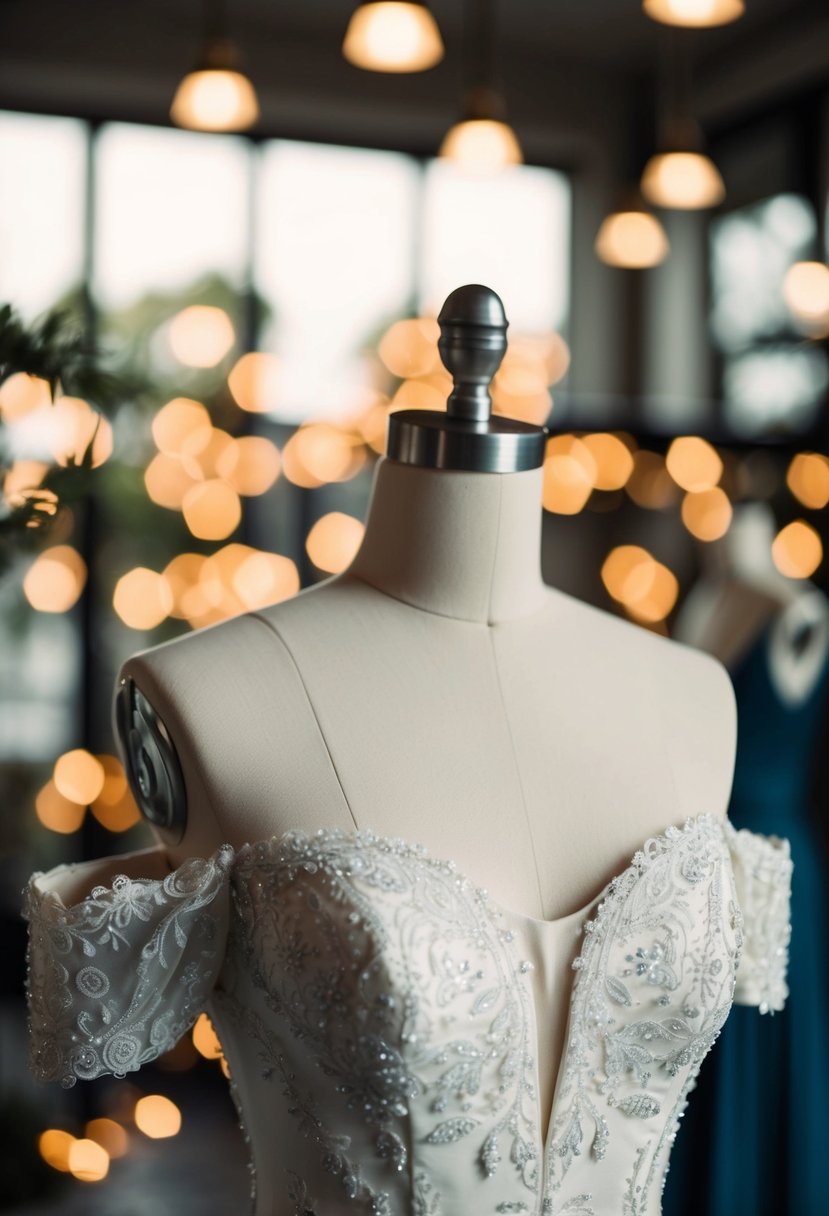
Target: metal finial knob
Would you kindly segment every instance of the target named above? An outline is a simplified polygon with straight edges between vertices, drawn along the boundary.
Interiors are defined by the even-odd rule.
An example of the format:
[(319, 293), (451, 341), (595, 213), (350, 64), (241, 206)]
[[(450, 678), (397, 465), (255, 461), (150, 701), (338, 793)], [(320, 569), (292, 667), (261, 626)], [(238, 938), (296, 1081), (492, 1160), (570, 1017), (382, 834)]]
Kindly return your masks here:
[(448, 296), (438, 317), (441, 334), (438, 344), (441, 359), (453, 378), (454, 386), (446, 404), (449, 416), (484, 421), (490, 418), (492, 403), (488, 387), (503, 358), (507, 346), (506, 331), (508, 326), (502, 302), (494, 291), (481, 285), (468, 285), (457, 289)]
[(399, 462), (431, 468), (503, 473), (530, 470), (543, 465), (548, 429), (517, 420), (493, 415), (489, 386), (505, 354), (507, 322), (503, 305), (497, 294), (488, 287), (473, 284), (460, 287), (448, 296), (438, 317), (441, 334), (438, 345), (441, 359), (455, 382), (445, 410), (396, 410), (389, 415), (386, 457)]

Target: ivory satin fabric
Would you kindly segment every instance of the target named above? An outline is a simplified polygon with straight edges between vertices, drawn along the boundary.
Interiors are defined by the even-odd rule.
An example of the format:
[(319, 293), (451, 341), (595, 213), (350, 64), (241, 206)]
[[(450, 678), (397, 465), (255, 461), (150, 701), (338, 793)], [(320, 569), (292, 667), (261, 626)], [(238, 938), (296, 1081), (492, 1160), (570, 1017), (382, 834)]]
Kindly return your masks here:
[(34, 873), (23, 892), (29, 935), (30, 1062), (35, 1077), (68, 1085), (107, 1073), (125, 1076), (170, 1048), (206, 1009), (220, 1036), (251, 1161), (255, 1216), (409, 1216), (480, 1216), (510, 1212), (560, 1216), (657, 1216), (673, 1138), (699, 1068), (736, 1001), (771, 1014), (785, 1004), (792, 864), (787, 840), (736, 829), (722, 817), (701, 813), (644, 842), (626, 867), (584, 909), (557, 920), (538, 920), (500, 906), (464, 872), (463, 861), (434, 858), (418, 843), (359, 830), (290, 831), (239, 848), (224, 844), (208, 858), (192, 857), (163, 877), (118, 877), (66, 906), (60, 891), (76, 890), (96, 862)]

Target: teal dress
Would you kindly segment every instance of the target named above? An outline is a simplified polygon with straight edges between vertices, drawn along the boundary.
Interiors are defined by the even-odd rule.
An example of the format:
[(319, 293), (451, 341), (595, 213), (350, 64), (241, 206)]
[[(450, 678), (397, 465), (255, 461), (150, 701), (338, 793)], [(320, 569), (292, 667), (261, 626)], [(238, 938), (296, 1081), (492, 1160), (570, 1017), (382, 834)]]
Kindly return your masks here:
[(663, 1199), (663, 1216), (828, 1216), (829, 1203), (829, 911), (827, 907), (827, 857), (819, 822), (827, 817), (827, 805), (816, 811), (813, 784), (817, 758), (826, 745), (829, 661), (805, 701), (792, 708), (780, 699), (769, 672), (768, 634), (764, 632), (732, 674), (739, 716), (736, 768), (729, 816), (735, 827), (789, 838), (793, 864), (788, 975), (789, 995), (783, 1011), (761, 1015), (756, 1007), (734, 1005), (719, 1037), (701, 1070), (673, 1148)]

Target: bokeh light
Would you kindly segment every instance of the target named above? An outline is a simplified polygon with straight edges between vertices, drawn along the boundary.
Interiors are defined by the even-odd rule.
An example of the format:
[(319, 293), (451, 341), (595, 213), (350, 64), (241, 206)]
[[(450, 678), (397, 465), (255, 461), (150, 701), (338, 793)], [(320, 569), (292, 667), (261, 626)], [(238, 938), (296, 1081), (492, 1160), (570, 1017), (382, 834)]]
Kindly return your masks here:
[(184, 438), (180, 455), (182, 466), (194, 481), (219, 477), (218, 468), (220, 461), (232, 451), (235, 441), (229, 432), (221, 428), (212, 427), (205, 443), (201, 433), (192, 434)]
[(263, 494), (273, 486), (280, 472), (281, 463), (279, 450), (271, 440), (257, 436), (244, 436), (237, 439), (216, 457), (215, 470), (217, 475), (228, 482), (240, 496), (255, 496)]
[(688, 531), (699, 540), (709, 542), (719, 539), (726, 533), (730, 525), (733, 513), (731, 504), (723, 489), (717, 486), (707, 490), (686, 493), (681, 506), (681, 518)]
[(345, 480), (354, 475), (363, 466), (365, 455), (361, 445), (355, 445), (345, 432), (332, 424), (320, 423), (302, 424), (286, 442), (282, 455), (284, 476), (293, 483), (311, 489), (327, 483)]
[(667, 470), (664, 458), (658, 453), (643, 448), (634, 453), (634, 466), (633, 471), (625, 487), (625, 491), (636, 505), (646, 509), (665, 510), (677, 502), (680, 496), (679, 488)]
[(155, 1139), (175, 1136), (181, 1128), (181, 1113), (176, 1104), (164, 1095), (147, 1095), (138, 1100), (134, 1109), (135, 1124), (144, 1135)]
[(210, 416), (205, 406), (199, 402), (188, 398), (174, 398), (163, 406), (154, 416), (151, 426), (154, 441), (160, 452), (173, 456), (181, 455), (184, 442), (189, 440), (188, 451), (195, 452), (208, 443), (212, 430)]
[(794, 579), (807, 579), (820, 567), (823, 556), (822, 542), (816, 530), (803, 520), (795, 520), (779, 531), (772, 544), (772, 557), (775, 565), (782, 575)]
[(364, 525), (359, 519), (337, 511), (322, 516), (313, 526), (309, 532), (306, 542), (306, 550), (312, 562), (320, 569), (330, 574), (340, 573), (349, 566), (358, 550), (364, 534)]
[(113, 602), (115, 611), (125, 625), (138, 630), (150, 630), (160, 624), (168, 615), (173, 604), (172, 591), (163, 576), (145, 567), (136, 567), (119, 578), (114, 589)]
[(580, 439), (572, 435), (560, 435), (547, 440), (544, 467), (542, 503), (545, 510), (555, 513), (569, 515), (578, 513), (585, 506), (596, 483), (597, 469), (596, 462), (587, 445)]
[(234, 366), (228, 378), (228, 384), (231, 393), (238, 406), (245, 411), (255, 413), (267, 413), (276, 410), (279, 402), (280, 382), (280, 366), (276, 355), (259, 352), (251, 352), (241, 356)]
[(389, 408), (390, 412), (405, 409), (440, 411), (446, 411), (448, 395), (452, 388), (451, 378), (446, 374), (442, 387), (427, 379), (410, 379), (403, 382), (394, 393)]
[(141, 812), (129, 788), (123, 765), (118, 757), (110, 754), (103, 753), (97, 755), (105, 774), (101, 791), (91, 804), (90, 809), (94, 817), (106, 830), (117, 833), (126, 831), (137, 823), (141, 817)]
[(144, 473), (144, 481), (148, 496), (156, 504), (171, 510), (181, 510), (185, 495), (196, 483), (197, 479), (190, 475), (179, 457), (159, 452), (150, 462)]
[(187, 593), (198, 584), (202, 568), (207, 560), (207, 556), (197, 553), (185, 552), (174, 557), (164, 568), (163, 575), (170, 588), (173, 600), (169, 615), (181, 619), (186, 619), (189, 615), (184, 606), (184, 600)]
[(212, 540), (223, 539), (230, 535), (240, 523), (242, 512), (239, 496), (234, 488), (221, 478), (210, 478), (193, 486), (185, 493), (182, 503), (182, 514), (191, 533), (199, 539)]
[(240, 600), (245, 610), (253, 610), (289, 598), (300, 590), (299, 573), (295, 564), (290, 558), (273, 553), (255, 552), (246, 558), (232, 575), (232, 588)]
[(200, 1055), (208, 1059), (216, 1059), (223, 1055), (222, 1047), (209, 1016), (205, 1013), (201, 1013), (193, 1026), (192, 1035), (193, 1044)]
[(106, 1177), (109, 1170), (109, 1155), (105, 1148), (94, 1140), (83, 1138), (74, 1140), (69, 1147), (68, 1156), (68, 1162), (69, 1170), (76, 1179), (87, 1182), (97, 1182)]
[(56, 462), (62, 466), (80, 463), (86, 449), (92, 442), (91, 457), (92, 467), (100, 466), (113, 452), (113, 431), (108, 419), (94, 409), (84, 400), (71, 397), (61, 397), (50, 407), (47, 415), (48, 423), (48, 446)]
[(635, 619), (644, 623), (655, 624), (665, 619), (674, 607), (678, 596), (679, 586), (676, 577), (665, 565), (659, 562), (643, 547), (634, 545), (623, 545), (615, 548), (608, 554), (602, 566), (601, 573), (602, 580), (609, 594), (627, 610)]
[(102, 791), (105, 781), (105, 770), (100, 760), (85, 749), (79, 748), (63, 753), (55, 763), (52, 777), (57, 789), (64, 797), (84, 806), (89, 805)]
[(786, 272), (783, 282), (783, 297), (793, 316), (809, 329), (813, 328), (819, 331), (829, 324), (829, 266), (819, 262), (804, 262), (796, 262)]
[(822, 454), (813, 451), (796, 454), (790, 463), (787, 471), (786, 480), (789, 489), (794, 496), (805, 507), (818, 510), (824, 508), (829, 502), (829, 459)]
[(69, 1172), (69, 1151), (76, 1138), (65, 1130), (51, 1128), (43, 1131), (38, 1138), (38, 1150), (43, 1160), (51, 1167), (62, 1172)]
[(182, 310), (171, 321), (169, 327), (169, 341), (173, 353), (182, 365), (194, 368), (211, 368), (220, 363), (230, 351), (235, 341), (235, 332), (229, 316), (222, 308), (194, 304)]
[(85, 1127), (85, 1136), (103, 1147), (111, 1159), (122, 1157), (126, 1154), (129, 1146), (129, 1137), (125, 1128), (111, 1118), (101, 1117), (88, 1121)]
[(24, 593), (31, 606), (41, 612), (60, 613), (67, 611), (77, 602), (86, 583), (87, 573), (86, 565), (82, 557), (71, 545), (57, 545), (44, 550), (35, 560), (26, 572), (22, 584)]
[(682, 489), (692, 492), (698, 492), (713, 488), (720, 480), (723, 470), (723, 462), (716, 450), (705, 440), (696, 436), (681, 436), (671, 442), (666, 457), (666, 466), (669, 474)]
[(386, 332), (380, 342), (378, 352), (381, 359), (390, 372), (401, 379), (423, 376), (440, 367), (441, 363), (437, 345), (440, 333), (437, 321), (432, 318), (418, 318), (395, 322)]
[(81, 828), (86, 812), (86, 806), (64, 796), (57, 788), (52, 778), (39, 791), (35, 799), (35, 813), (41, 825), (51, 831), (63, 834), (70, 834)]
[(596, 489), (607, 491), (622, 489), (627, 483), (634, 469), (634, 457), (628, 445), (615, 434), (598, 432), (583, 435), (581, 439), (594, 461), (595, 467), (594, 485)]

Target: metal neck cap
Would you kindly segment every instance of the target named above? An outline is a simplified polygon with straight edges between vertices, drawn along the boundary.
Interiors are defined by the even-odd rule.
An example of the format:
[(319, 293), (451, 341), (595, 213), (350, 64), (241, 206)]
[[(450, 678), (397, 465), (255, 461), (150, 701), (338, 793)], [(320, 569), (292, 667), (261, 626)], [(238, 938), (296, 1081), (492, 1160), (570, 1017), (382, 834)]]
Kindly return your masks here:
[(389, 414), (386, 456), (398, 462), (431, 468), (503, 473), (525, 471), (543, 466), (548, 428), (493, 414), (489, 387), (507, 348), (506, 332), (508, 324), (500, 297), (488, 287), (474, 284), (458, 288), (447, 297), (438, 317), (441, 335), (437, 346), (443, 363), (453, 378), (453, 390), (449, 396), (446, 411), (400, 410)]

